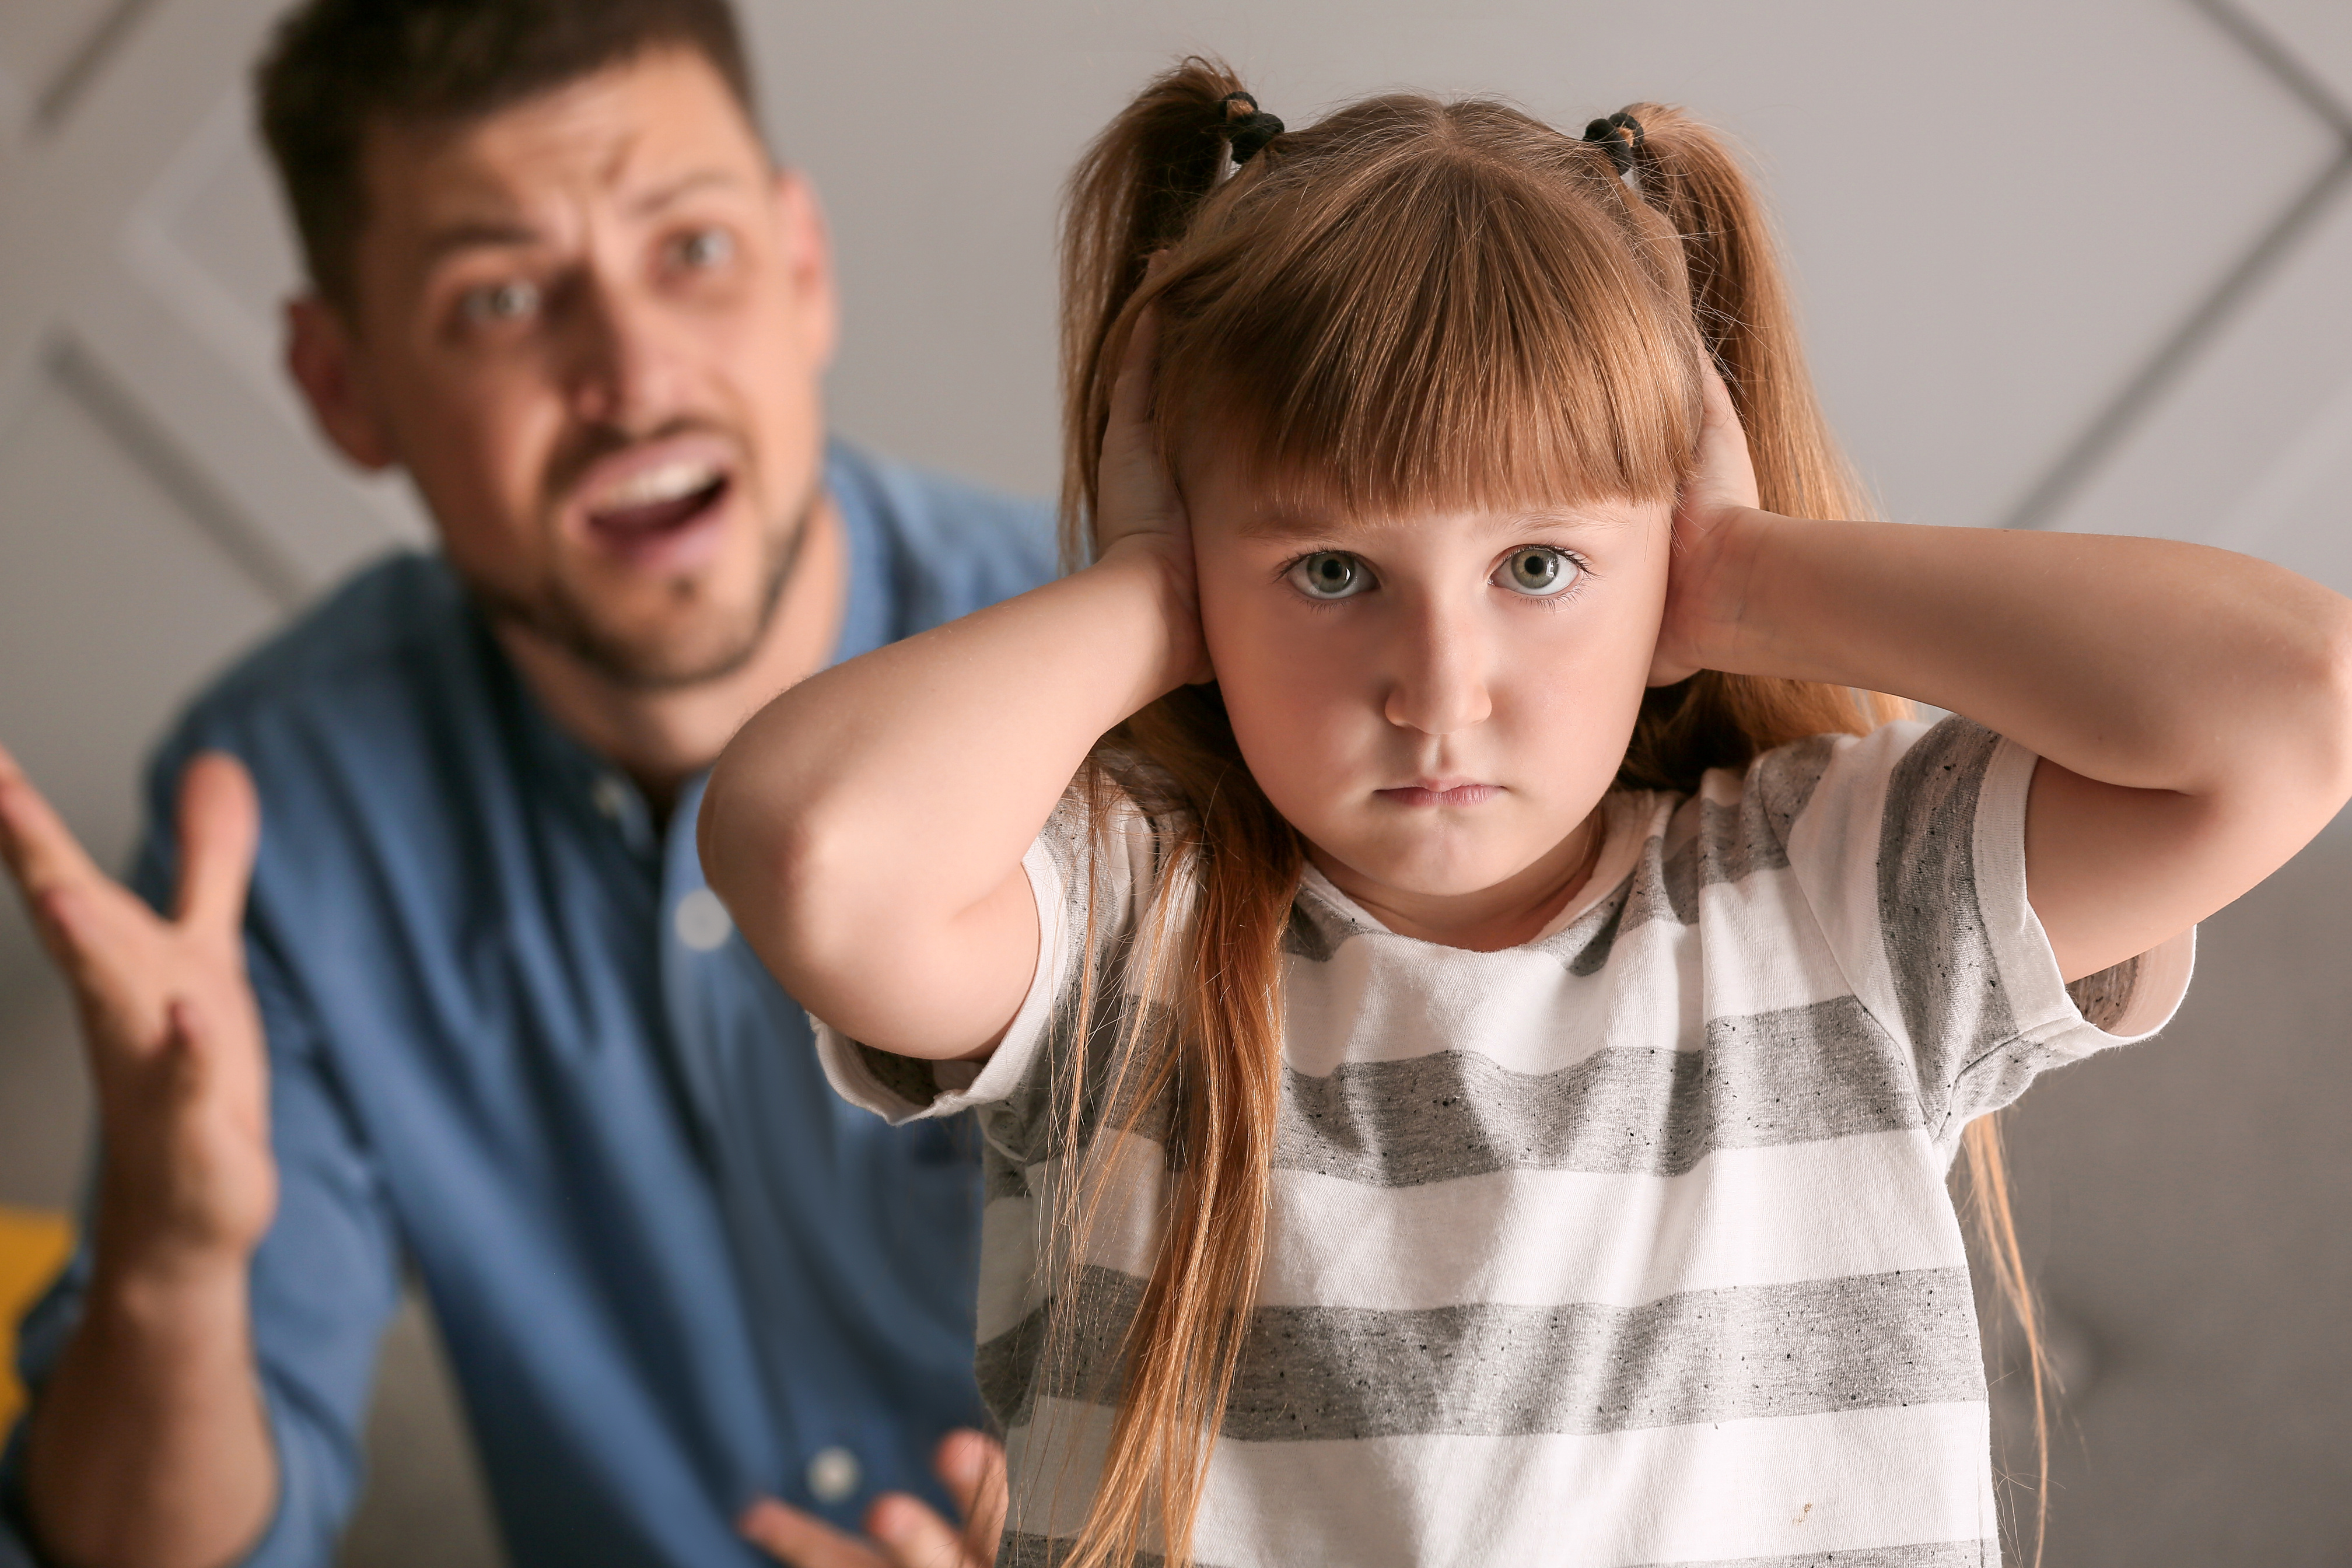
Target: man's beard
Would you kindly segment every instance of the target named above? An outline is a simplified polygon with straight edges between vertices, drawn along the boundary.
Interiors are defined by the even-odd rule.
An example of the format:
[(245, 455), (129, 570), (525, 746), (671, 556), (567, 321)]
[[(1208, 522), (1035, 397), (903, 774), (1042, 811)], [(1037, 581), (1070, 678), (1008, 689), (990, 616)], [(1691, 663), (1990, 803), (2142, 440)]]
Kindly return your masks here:
[[(690, 639), (670, 630), (632, 634), (601, 621), (593, 605), (573, 592), (560, 574), (551, 574), (534, 594), (514, 593), (484, 582), (469, 581), (467, 585), (489, 620), (523, 628), (572, 657), (610, 685), (630, 691), (655, 692), (683, 689), (730, 677), (750, 663), (764, 640), (797, 565), (824, 492), (821, 479), (813, 484), (797, 512), (784, 527), (764, 531), (759, 590), (749, 605), (714, 639), (706, 622)], [(674, 598), (691, 599), (698, 592), (694, 580), (682, 576), (667, 584)]]

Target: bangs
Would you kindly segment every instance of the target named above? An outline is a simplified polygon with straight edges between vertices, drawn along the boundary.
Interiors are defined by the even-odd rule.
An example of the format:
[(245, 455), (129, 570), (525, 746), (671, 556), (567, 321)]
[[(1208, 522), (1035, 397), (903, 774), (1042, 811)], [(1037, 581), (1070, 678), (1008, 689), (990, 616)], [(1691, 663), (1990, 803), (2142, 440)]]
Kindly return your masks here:
[[(1258, 178), (1227, 182), (1166, 267), (1157, 384), (1163, 436), (1171, 448), (1211, 437), (1242, 466), (1244, 480), (1283, 506), (1347, 519), (1462, 509), (1526, 509), (1671, 499), (1685, 473), (1699, 422), (1699, 353), (1672, 235), (1627, 235), (1641, 205), (1585, 174), (1591, 163), (1567, 138), (1501, 105), (1379, 99), (1306, 133)], [(1315, 155), (1325, 138), (1350, 151), (1343, 170)], [(1495, 133), (1518, 143), (1507, 163), (1477, 144)], [(1560, 167), (1529, 178), (1528, 141)], [(1364, 120), (1402, 122), (1389, 139)]]

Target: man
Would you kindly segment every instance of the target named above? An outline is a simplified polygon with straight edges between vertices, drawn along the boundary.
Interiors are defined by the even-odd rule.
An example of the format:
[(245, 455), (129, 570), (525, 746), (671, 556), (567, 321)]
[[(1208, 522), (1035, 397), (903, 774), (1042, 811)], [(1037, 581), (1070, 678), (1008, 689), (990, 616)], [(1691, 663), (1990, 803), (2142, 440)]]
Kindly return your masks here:
[(510, 1555), (518, 1564), (714, 1564), (765, 1561), (745, 1538), (808, 1563), (878, 1560), (845, 1533), (865, 1517), (905, 1560), (950, 1561), (953, 1531), (904, 1492), (969, 1504), (989, 1478), (970, 1364), (977, 1194), (969, 1133), (889, 1130), (825, 1091), (802, 1015), (751, 957), (699, 877), (691, 833), (704, 771), (744, 717), (809, 671), (1034, 584), (1050, 572), (1043, 512), (884, 465), (824, 439), (819, 389), (835, 316), (823, 221), (803, 179), (772, 166), (753, 127), (743, 55), (724, 0), (311, 0), (285, 23), (257, 76), (264, 128), (298, 223), (313, 291), (289, 307), (289, 366), (329, 439), (361, 467), (405, 468), (435, 517), (442, 552), (368, 570), (202, 698), (161, 754), (136, 900), (97, 874), (15, 768), (0, 758), (0, 843), (80, 997), (102, 1115), (91, 1242), (23, 1329), (35, 1399), (0, 1483), (18, 1551), (69, 1564), (321, 1563), (358, 1487), (358, 1438), (376, 1347), (407, 1261), (435, 1302)]

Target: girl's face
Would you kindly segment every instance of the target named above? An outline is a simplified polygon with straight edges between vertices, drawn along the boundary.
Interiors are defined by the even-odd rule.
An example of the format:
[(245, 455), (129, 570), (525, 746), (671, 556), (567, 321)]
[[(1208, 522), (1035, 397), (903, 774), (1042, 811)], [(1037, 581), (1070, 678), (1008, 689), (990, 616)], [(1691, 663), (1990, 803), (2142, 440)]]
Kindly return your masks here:
[(1583, 864), (1591, 838), (1580, 832), (1616, 774), (1639, 708), (1658, 634), (1666, 585), (1671, 506), (1624, 502), (1541, 511), (1465, 510), (1348, 521), (1279, 510), (1213, 456), (1183, 466), (1206, 644), (1243, 756), (1273, 805), (1308, 840), (1311, 859), (1345, 891), (1402, 931), (1440, 941), (1523, 925), (1529, 910), (1557, 896)]

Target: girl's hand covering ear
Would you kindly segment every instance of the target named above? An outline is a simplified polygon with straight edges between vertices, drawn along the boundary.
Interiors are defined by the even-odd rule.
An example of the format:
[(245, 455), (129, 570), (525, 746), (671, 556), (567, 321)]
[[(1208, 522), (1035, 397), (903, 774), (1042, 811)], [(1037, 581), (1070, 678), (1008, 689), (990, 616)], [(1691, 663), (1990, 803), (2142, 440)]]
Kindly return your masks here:
[(1720, 375), (1710, 363), (1705, 369), (1703, 420), (1694, 469), (1683, 488), (1675, 509), (1666, 603), (1649, 681), (1652, 686), (1668, 685), (1717, 664), (1738, 629), (1742, 598), (1740, 545), (1753, 534), (1752, 524), (1762, 518), (1751, 456), (1733, 401)]
[(1097, 562), (1108, 563), (1116, 556), (1139, 556), (1151, 562), (1166, 579), (1171, 633), (1180, 648), (1178, 662), (1189, 682), (1212, 679), (1200, 632), (1195, 564), (1189, 521), (1182, 497), (1162, 455), (1150, 417), (1158, 333), (1157, 313), (1147, 306), (1133, 329), (1114, 388), (1099, 459), (1095, 523)]

